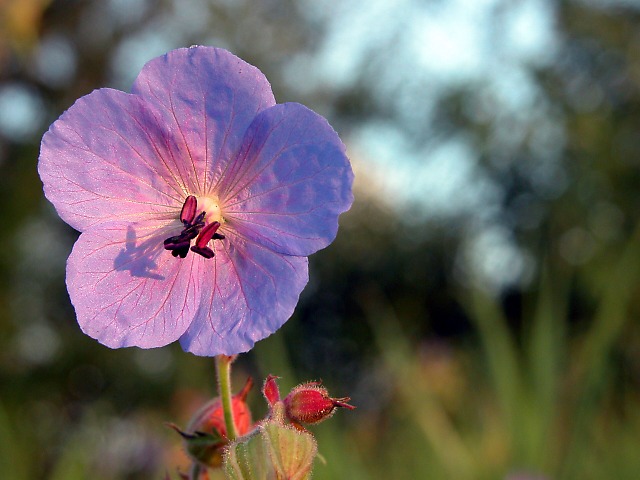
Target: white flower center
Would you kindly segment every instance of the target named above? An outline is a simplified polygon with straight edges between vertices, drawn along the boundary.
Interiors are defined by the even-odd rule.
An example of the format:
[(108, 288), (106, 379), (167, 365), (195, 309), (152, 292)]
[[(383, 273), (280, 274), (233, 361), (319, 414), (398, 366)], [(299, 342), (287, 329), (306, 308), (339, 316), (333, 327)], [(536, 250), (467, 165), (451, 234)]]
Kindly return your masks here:
[(197, 204), (198, 206), (197, 211), (199, 212), (206, 211), (205, 219), (205, 223), (209, 224), (216, 221), (222, 224), (224, 223), (220, 206), (218, 198), (214, 197), (205, 196), (201, 197), (197, 197)]

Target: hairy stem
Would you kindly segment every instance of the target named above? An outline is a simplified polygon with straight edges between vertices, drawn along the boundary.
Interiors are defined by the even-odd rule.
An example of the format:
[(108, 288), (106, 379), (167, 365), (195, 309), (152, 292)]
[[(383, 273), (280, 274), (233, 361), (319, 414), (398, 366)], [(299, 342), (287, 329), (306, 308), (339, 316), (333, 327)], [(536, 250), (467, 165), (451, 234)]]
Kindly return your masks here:
[(231, 375), (231, 364), (235, 357), (233, 356), (219, 355), (215, 357), (219, 396), (221, 400), (228, 440), (233, 441), (237, 436), (237, 432), (232, 411)]

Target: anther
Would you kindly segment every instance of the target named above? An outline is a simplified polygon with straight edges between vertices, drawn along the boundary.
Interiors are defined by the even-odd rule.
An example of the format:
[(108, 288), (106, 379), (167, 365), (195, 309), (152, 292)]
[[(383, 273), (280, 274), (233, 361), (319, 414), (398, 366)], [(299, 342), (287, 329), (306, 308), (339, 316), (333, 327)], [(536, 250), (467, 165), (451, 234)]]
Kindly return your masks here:
[(209, 224), (204, 227), (201, 231), (196, 240), (195, 245), (191, 247), (191, 251), (199, 254), (208, 259), (213, 257), (215, 255), (212, 249), (207, 246), (207, 243), (211, 240), (217, 235), (220, 237), (220, 234), (216, 234), (217, 229), (220, 227), (220, 223), (216, 221)]
[(175, 257), (185, 258), (189, 251), (190, 243), (191, 242), (187, 241), (182, 242), (173, 244), (168, 244), (170, 245), (165, 244), (165, 249), (171, 251), (172, 255)]
[(180, 220), (183, 224), (187, 225), (191, 225), (196, 215), (197, 207), (197, 200), (195, 196), (189, 195), (186, 199), (181, 211), (180, 216)]

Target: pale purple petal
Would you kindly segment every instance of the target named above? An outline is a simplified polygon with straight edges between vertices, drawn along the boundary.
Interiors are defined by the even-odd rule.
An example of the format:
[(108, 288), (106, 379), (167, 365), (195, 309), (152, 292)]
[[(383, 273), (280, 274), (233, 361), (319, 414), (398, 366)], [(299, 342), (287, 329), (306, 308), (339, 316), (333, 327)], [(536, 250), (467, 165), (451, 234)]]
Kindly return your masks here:
[(144, 98), (153, 110), (158, 121), (165, 125), (170, 136), (186, 146), (183, 154), (193, 168), (192, 176), (193, 192), (208, 194), (224, 174), (229, 160), (233, 158), (242, 144), (244, 133), (259, 112), (275, 104), (270, 85), (264, 75), (256, 68), (223, 49), (201, 46), (174, 50), (147, 63), (133, 85), (132, 92)]
[(224, 240), (216, 243), (216, 256), (210, 260), (212, 267), (208, 276), (202, 279), (202, 300), (194, 322), (180, 339), (182, 348), (197, 355), (208, 356), (219, 354), (233, 354), (248, 351), (255, 343), (276, 331), (292, 314), (301, 292), (308, 281), (308, 262), (306, 257), (287, 256), (279, 255), (268, 249), (231, 234)]
[(353, 200), (352, 190), (353, 174), (342, 143), (325, 119), (300, 104), (289, 103), (274, 106), (258, 115), (246, 135), (243, 148), (222, 182), (218, 191), (228, 225), (250, 239), (278, 252), (291, 255), (308, 255), (328, 245), (336, 237), (339, 214), (349, 209)]
[(174, 258), (171, 254), (163, 249), (162, 240), (172, 228), (162, 228), (155, 222), (130, 223), (126, 222), (114, 222), (90, 229), (81, 234), (74, 247), (67, 264), (67, 287), (81, 327), (85, 333), (112, 348), (135, 346), (146, 348), (163, 346), (176, 340), (184, 333), (194, 316), (200, 302), (201, 288), (200, 279), (204, 276), (208, 266), (202, 257), (190, 255), (185, 259)]
[(101, 89), (81, 98), (55, 122), (43, 137), (38, 168), (46, 197), (53, 203), (61, 217), (74, 228), (81, 231), (98, 223), (129, 218), (133, 221), (143, 219), (144, 215), (165, 215), (181, 207), (184, 198), (185, 182), (178, 170), (170, 164), (171, 154), (163, 140), (165, 133), (151, 118), (143, 103), (136, 97), (116, 90)]
[[(66, 222), (82, 232), (67, 263), (67, 287), (82, 330), (111, 348), (128, 346), (157, 347), (179, 340), (184, 349), (199, 355), (233, 354), (249, 350), (255, 342), (275, 332), (292, 314), (300, 294), (308, 280), (308, 255), (329, 244), (336, 236), (339, 215), (351, 206), (353, 174), (341, 142), (326, 120), (299, 104), (276, 105), (268, 81), (259, 70), (224, 50), (206, 47), (175, 50), (146, 64), (129, 94), (109, 89), (98, 90), (80, 99), (44, 134), (38, 168), (46, 195)], [(208, 238), (202, 224), (186, 215), (180, 221), (180, 212), (187, 196), (196, 196), (199, 208), (208, 212), (207, 223), (217, 219), (219, 205), (222, 238)], [(175, 257), (163, 246), (163, 239), (182, 256), (191, 240), (206, 257), (215, 249), (215, 257), (206, 259), (190, 250), (184, 259)]]

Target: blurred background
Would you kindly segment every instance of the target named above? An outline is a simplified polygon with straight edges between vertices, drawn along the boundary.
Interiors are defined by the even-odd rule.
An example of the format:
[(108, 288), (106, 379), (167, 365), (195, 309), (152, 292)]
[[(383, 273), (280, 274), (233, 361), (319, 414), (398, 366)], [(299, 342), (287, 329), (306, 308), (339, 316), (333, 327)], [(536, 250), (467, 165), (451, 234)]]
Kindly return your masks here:
[[(356, 173), (355, 206), (341, 218), (339, 237), (329, 248), (311, 256), (311, 278), (293, 318), (281, 330), (238, 359), (233, 376), (238, 390), (250, 374), (260, 383), (268, 373), (279, 375), (283, 392), (302, 381), (322, 378), (334, 396), (351, 396), (358, 410), (341, 412), (313, 429), (327, 464), (316, 462), (315, 479), (640, 479), (640, 135), (640, 3), (632, 0), (0, 0), (0, 476), (4, 479), (163, 479), (188, 465), (177, 436), (164, 422), (182, 425), (215, 390), (213, 360), (185, 354), (177, 345), (153, 350), (105, 348), (79, 331), (64, 285), (65, 261), (77, 234), (60, 220), (43, 196), (36, 170), (40, 139), (50, 124), (78, 98), (101, 86), (127, 90), (145, 62), (174, 48), (202, 44), (224, 47), (261, 69), (271, 81), (277, 100), (301, 102), (327, 117), (346, 143)], [(250, 396), (256, 419), (265, 414), (266, 405), (256, 388)]]

